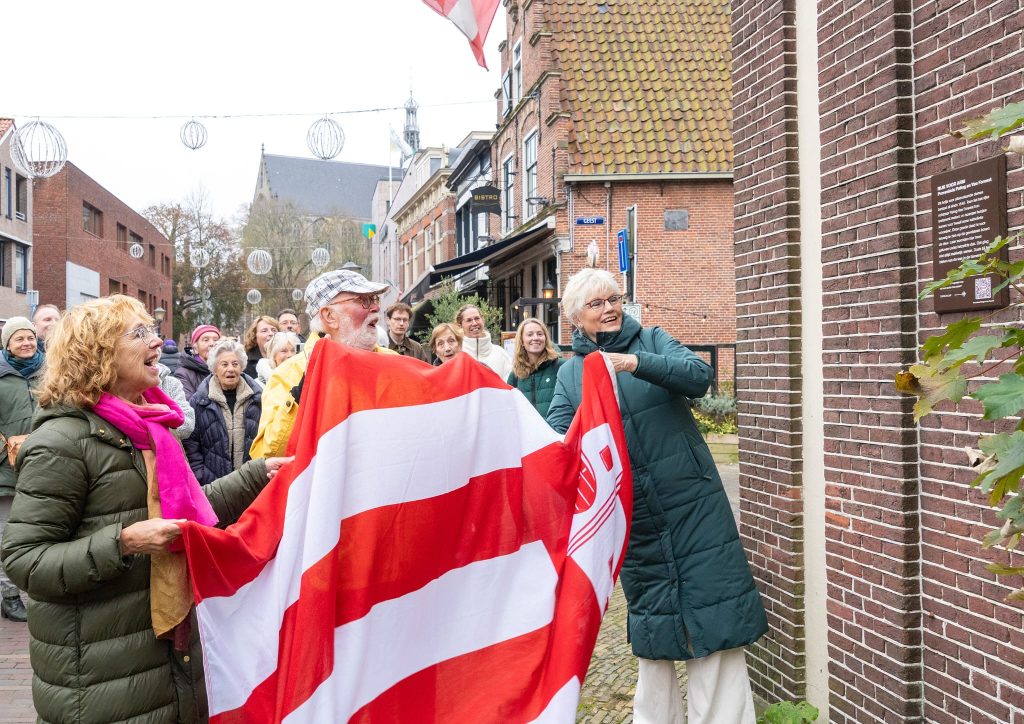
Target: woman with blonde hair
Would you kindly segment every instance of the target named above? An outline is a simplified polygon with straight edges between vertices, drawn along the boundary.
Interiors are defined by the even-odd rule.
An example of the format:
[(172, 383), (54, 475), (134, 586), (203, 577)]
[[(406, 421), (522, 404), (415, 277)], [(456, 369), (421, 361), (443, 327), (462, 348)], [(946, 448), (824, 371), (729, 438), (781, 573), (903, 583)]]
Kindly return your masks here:
[(266, 357), (257, 363), (257, 380), (265, 386), (273, 370), (279, 365), (299, 352), (302, 346), (302, 341), (296, 333), (282, 330), (273, 336), (267, 344), (266, 349)]
[(242, 340), (247, 356), (247, 363), (244, 370), (245, 374), (254, 379), (258, 377), (257, 363), (267, 357), (266, 347), (269, 342), (280, 329), (280, 325), (277, 320), (269, 316), (263, 315), (256, 318), (246, 330)]
[(436, 359), (433, 365), (438, 366), (455, 358), (462, 351), (463, 332), (456, 324), (443, 322), (433, 328), (429, 342), (429, 347)]
[(168, 548), (182, 534), (178, 524), (187, 519), (210, 525), (236, 520), (286, 460), (281, 458), (247, 462), (236, 472), (200, 489), (171, 430), (184, 419), (180, 409), (159, 387), (160, 338), (153, 320), (139, 301), (121, 294), (73, 306), (51, 331), (33, 430), (18, 456), (18, 482), (0, 553), (7, 574), (27, 593), (34, 707), (41, 722), (196, 721), (208, 719), (199, 641), (192, 623), (192, 601), (183, 553)]
[(546, 416), (553, 396), (558, 370), (563, 361), (549, 338), (547, 327), (538, 318), (528, 317), (519, 324), (515, 337), (515, 347), (513, 357), (513, 370), (507, 378), (507, 383), (521, 391), (542, 416)]

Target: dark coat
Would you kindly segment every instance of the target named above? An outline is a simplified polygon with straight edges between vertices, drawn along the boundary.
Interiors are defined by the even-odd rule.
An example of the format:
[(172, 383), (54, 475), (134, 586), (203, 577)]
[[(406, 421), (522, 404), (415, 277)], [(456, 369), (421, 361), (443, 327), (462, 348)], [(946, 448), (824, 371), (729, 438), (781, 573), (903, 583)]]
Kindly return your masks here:
[[(0, 431), (4, 436), (29, 434), (33, 417), (36, 407), (35, 399), (31, 393), (37, 386), (42, 376), (43, 368), (38, 369), (26, 379), (8, 363), (4, 356), (0, 353)], [(0, 496), (8, 497), (14, 495), (16, 477), (14, 469), (8, 464), (6, 452), (0, 441)]]
[(258, 346), (250, 349), (246, 350), (247, 358), (247, 363), (243, 373), (254, 379), (257, 378), (258, 374), (256, 367), (260, 359), (263, 358)]
[[(232, 442), (230, 438), (226, 403), (218, 385), (212, 398), (211, 385), (215, 378), (211, 376), (204, 380), (190, 401), (196, 416), (194, 431), (183, 443), (190, 467), (200, 483), (205, 485), (234, 471)], [(257, 434), (261, 410), (261, 388), (258, 382), (247, 375), (243, 375), (243, 380), (253, 392), (251, 396), (243, 396), (240, 388), (232, 418), (242, 414), (244, 425), (244, 444), (242, 462), (250, 460), (249, 450)]]
[(545, 361), (531, 375), (522, 379), (518, 378), (514, 372), (508, 376), (507, 384), (521, 391), (542, 416), (546, 417), (553, 397), (556, 384), (557, 374), (564, 361), (562, 358)]
[[(34, 419), (34, 431), (19, 453), (17, 490), (4, 532), (0, 558), (10, 579), (29, 595), (28, 614), (34, 704), (40, 722), (91, 724), (129, 721), (135, 724), (161, 724), (206, 721), (206, 699), (198, 638), (194, 636), (190, 651), (174, 652), (171, 641), (154, 638), (150, 607), (150, 557), (141, 554), (122, 558), (118, 545), (122, 529), (147, 518), (147, 482), (144, 458), (123, 433), (89, 410), (57, 407), (42, 409)], [(237, 472), (203, 488), (222, 524), (233, 522), (267, 483), (265, 463), (253, 460)]]
[(642, 329), (634, 319), (625, 315), (620, 332), (598, 334), (598, 344), (577, 331), (573, 339), (574, 357), (561, 367), (547, 420), (559, 432), (566, 431), (580, 402), (584, 356), (597, 350), (636, 354), (639, 364), (635, 373), (617, 373), (619, 397), (634, 483), (633, 517), (628, 550), (620, 576), (628, 604), (628, 633), (635, 655), (646, 659), (684, 660), (750, 644), (768, 631), (765, 612), (740, 541), (731, 508), (710, 452), (693, 419), (689, 399), (704, 396), (712, 380), (712, 368), (658, 327)]
[(180, 357), (178, 367), (174, 370), (173, 375), (181, 381), (185, 392), (186, 398), (191, 398), (204, 380), (210, 375), (210, 371), (205, 362), (192, 355), (185, 354)]
[(159, 362), (167, 367), (173, 373), (175, 372), (180, 364), (181, 357), (182, 357), (181, 353), (177, 351), (172, 353), (162, 351)]

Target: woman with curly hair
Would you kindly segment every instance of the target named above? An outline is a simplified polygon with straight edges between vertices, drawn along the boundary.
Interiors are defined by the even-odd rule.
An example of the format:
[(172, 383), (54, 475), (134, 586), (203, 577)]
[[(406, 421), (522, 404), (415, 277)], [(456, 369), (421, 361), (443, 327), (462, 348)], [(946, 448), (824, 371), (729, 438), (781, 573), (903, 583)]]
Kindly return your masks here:
[(436, 359), (433, 365), (438, 366), (454, 359), (462, 350), (463, 335), (462, 331), (457, 325), (445, 322), (435, 326), (431, 333), (429, 347)]
[(11, 579), (29, 594), (28, 611), (34, 706), (41, 722), (199, 722), (207, 718), (199, 640), (192, 625), (192, 602), (183, 554), (170, 547), (180, 535), (179, 523), (189, 519), (209, 525), (234, 521), (286, 460), (257, 460), (201, 489), (170, 429), (182, 423), (182, 410), (160, 389), (158, 364), (161, 342), (152, 319), (141, 302), (121, 294), (82, 303), (68, 311), (48, 336), (47, 364), (38, 394), (40, 409), (18, 459), (18, 483), (0, 551), (0, 557)]

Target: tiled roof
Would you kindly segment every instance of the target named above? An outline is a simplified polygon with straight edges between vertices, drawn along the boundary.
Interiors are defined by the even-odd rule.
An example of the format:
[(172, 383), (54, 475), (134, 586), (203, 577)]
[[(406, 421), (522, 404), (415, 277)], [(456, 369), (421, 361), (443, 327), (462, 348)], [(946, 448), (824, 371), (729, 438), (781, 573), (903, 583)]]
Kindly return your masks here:
[(730, 4), (728, 0), (553, 0), (544, 6), (553, 36), (556, 64), (563, 74), (563, 105), (571, 117), (569, 174), (700, 172), (731, 172), (733, 151), (730, 128), (732, 120), (730, 70), (731, 65)]
[(13, 119), (7, 118), (0, 118), (0, 139), (2, 139), (8, 131), (14, 124)]

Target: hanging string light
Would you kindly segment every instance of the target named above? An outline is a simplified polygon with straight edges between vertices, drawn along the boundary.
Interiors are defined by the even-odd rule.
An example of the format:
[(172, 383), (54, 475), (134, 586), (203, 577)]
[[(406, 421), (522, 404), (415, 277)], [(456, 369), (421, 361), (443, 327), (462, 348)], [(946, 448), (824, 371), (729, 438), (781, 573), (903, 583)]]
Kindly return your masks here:
[(17, 129), (13, 135), (10, 150), (11, 156), (15, 165), (30, 178), (48, 178), (61, 171), (67, 162), (67, 147), (64, 138), (55, 127), (36, 119)]
[(323, 160), (329, 160), (335, 158), (342, 151), (345, 140), (344, 132), (339, 124), (328, 116), (324, 116), (313, 123), (307, 133), (307, 145), (312, 154)]
[(206, 144), (208, 136), (207, 130), (203, 124), (193, 119), (184, 124), (181, 128), (180, 133), (180, 138), (183, 144), (192, 150), (197, 150)]
[(261, 249), (256, 249), (248, 255), (246, 263), (248, 268), (253, 274), (262, 275), (269, 273), (272, 267), (273, 258), (269, 251)]
[(262, 293), (257, 289), (251, 289), (247, 292), (246, 297), (247, 301), (251, 304), (254, 305), (258, 304), (262, 299)]
[(311, 256), (311, 260), (314, 266), (320, 268), (328, 264), (330, 260), (330, 256), (329, 252), (326, 248), (321, 247), (314, 249)]

